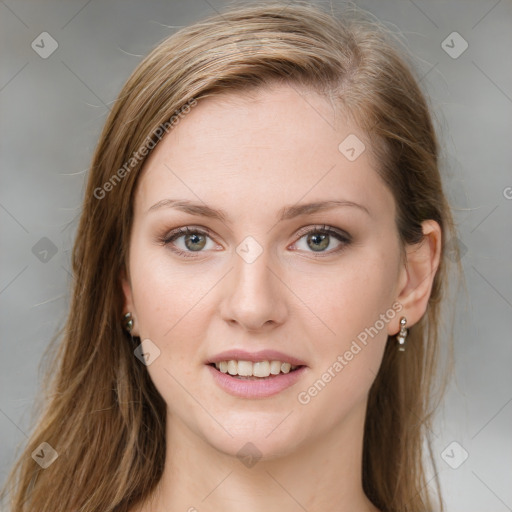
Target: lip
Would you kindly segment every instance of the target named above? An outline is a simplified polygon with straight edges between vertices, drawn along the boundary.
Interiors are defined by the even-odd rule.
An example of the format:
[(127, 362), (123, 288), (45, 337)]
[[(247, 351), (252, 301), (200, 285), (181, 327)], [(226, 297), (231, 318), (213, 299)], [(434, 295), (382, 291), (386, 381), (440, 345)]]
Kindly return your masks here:
[[(216, 384), (222, 389), (229, 394), (236, 397), (250, 399), (265, 398), (273, 396), (281, 392), (295, 384), (307, 370), (307, 366), (302, 366), (291, 372), (286, 374), (282, 374), (256, 380), (244, 379), (240, 379), (227, 374), (222, 373), (213, 366), (206, 365), (211, 374)], [(281, 360), (276, 357), (274, 360)], [(257, 359), (261, 361), (267, 359)]]
[(251, 352), (241, 349), (232, 349), (220, 353), (207, 360), (204, 364), (218, 363), (222, 361), (236, 360), (240, 361), (241, 360), (253, 362), (278, 360), (279, 361), (289, 363), (293, 366), (307, 366), (305, 362), (297, 358), (275, 350), (263, 350), (256, 352)]

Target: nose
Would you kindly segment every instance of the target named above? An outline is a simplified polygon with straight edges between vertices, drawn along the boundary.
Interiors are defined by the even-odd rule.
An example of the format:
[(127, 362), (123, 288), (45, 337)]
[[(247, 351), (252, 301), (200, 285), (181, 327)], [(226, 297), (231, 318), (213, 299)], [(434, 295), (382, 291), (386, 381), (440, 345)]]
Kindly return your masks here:
[(263, 252), (255, 261), (249, 263), (237, 254), (234, 255), (234, 267), (227, 277), (225, 288), (224, 299), (221, 306), (221, 314), (223, 319), (231, 325), (238, 325), (246, 331), (258, 331), (281, 325), (285, 320), (287, 313), (286, 293), (287, 289), (277, 272), (271, 268), (267, 250)]

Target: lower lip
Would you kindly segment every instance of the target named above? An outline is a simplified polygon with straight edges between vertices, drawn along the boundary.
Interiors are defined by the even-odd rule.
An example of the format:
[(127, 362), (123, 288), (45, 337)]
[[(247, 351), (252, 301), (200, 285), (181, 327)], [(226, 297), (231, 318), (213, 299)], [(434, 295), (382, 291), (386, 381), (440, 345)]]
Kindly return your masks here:
[(259, 379), (258, 380), (240, 379), (227, 374), (222, 373), (213, 366), (207, 365), (216, 383), (226, 392), (234, 396), (244, 398), (265, 398), (275, 395), (292, 386), (304, 373), (307, 367), (303, 366), (294, 371), (285, 374), (281, 373), (277, 375)]

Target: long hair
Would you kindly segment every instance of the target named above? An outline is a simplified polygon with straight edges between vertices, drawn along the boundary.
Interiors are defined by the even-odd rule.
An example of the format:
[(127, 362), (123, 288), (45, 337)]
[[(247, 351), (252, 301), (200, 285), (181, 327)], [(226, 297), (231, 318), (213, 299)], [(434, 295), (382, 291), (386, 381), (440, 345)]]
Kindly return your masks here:
[[(396, 224), (402, 245), (422, 241), (421, 221), (432, 218), (441, 225), (443, 242), (441, 260), (433, 285), (425, 316), (410, 329), (406, 351), (397, 355), (395, 343), (387, 343), (382, 364), (369, 393), (364, 434), (362, 475), (363, 489), (371, 501), (383, 511), (430, 512), (434, 509), (427, 479), (423, 442), (430, 448), (429, 432), (434, 410), (434, 386), (440, 342), (440, 307), (447, 281), (447, 251), (444, 241), (456, 232), (439, 173), (439, 148), (428, 105), (406, 56), (382, 25), (355, 9), (338, 17), (308, 3), (264, 3), (235, 7), (183, 28), (159, 44), (137, 67), (123, 87), (106, 122), (91, 163), (80, 221), (72, 254), (72, 294), (68, 319), (51, 344), (59, 342), (44, 378), (44, 402), (27, 445), (10, 473), (2, 496), (9, 494), (11, 512), (125, 512), (149, 496), (159, 482), (164, 467), (166, 406), (144, 367), (134, 356), (130, 338), (121, 326), (123, 298), (119, 275), (126, 268), (136, 182), (148, 154), (161, 137), (163, 127), (171, 126), (202, 97), (266, 86), (277, 82), (306, 87), (334, 100), (368, 136), (380, 166), (377, 171), (391, 191), (397, 206)], [(59, 456), (44, 470), (30, 454), (47, 442)], [(441, 509), (439, 483), (435, 480)], [(436, 467), (430, 450), (430, 462)]]

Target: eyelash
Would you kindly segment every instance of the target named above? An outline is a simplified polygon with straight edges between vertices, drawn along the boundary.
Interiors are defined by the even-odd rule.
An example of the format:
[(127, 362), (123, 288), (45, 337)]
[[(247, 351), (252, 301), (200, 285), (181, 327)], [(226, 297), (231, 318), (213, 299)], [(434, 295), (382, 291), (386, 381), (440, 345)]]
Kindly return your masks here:
[[(338, 248), (327, 252), (321, 252), (316, 254), (312, 251), (315, 258), (325, 257), (342, 251), (353, 241), (348, 234), (326, 225), (318, 226), (303, 228), (295, 235), (299, 237), (297, 241), (301, 240), (305, 235), (312, 234), (327, 234), (332, 236), (343, 244)], [(207, 229), (201, 229), (188, 226), (177, 228), (158, 240), (161, 245), (172, 245), (172, 242), (183, 236), (190, 234), (199, 234), (212, 238), (212, 233)], [(193, 251), (184, 251), (173, 246), (171, 250), (181, 256), (188, 258), (197, 258)], [(203, 251), (195, 251), (199, 253)]]

